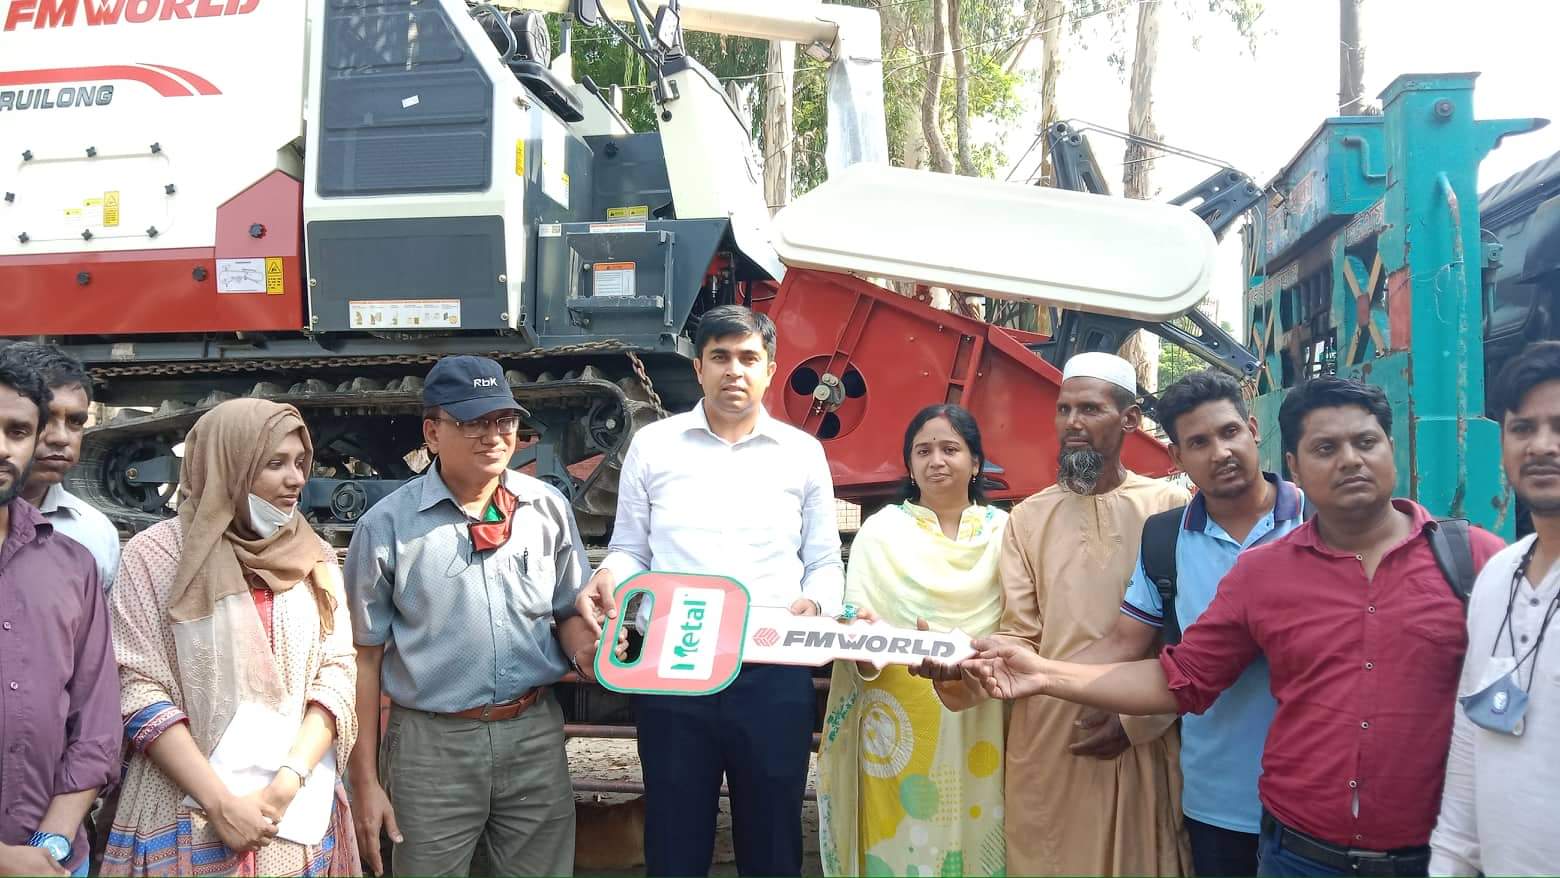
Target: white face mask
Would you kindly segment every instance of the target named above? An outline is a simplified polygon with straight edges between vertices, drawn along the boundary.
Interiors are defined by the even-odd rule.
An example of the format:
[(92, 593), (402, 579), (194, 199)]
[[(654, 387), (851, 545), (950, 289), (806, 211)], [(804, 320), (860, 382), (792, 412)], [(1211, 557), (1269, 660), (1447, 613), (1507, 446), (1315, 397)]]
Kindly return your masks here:
[(290, 522), (296, 512), (296, 508), (290, 511), (284, 512), (251, 492), (248, 496), (249, 515), (252, 527), (261, 539), (268, 538)]

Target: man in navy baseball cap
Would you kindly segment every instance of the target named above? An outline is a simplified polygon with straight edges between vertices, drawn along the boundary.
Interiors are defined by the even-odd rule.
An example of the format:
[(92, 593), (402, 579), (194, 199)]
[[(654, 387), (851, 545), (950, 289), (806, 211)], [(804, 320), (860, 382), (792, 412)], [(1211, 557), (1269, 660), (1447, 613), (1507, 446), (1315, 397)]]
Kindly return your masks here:
[[(467, 875), (475, 849), (484, 848), (492, 874), (573, 875), (574, 817), (561, 709), (548, 688), (572, 669), (589, 680), (596, 636), (574, 608), (590, 568), (571, 504), (552, 486), (510, 468), (523, 412), (498, 362), (477, 356), (450, 356), (436, 363), (424, 381), (422, 438), (435, 459), (428, 468), (369, 509), (355, 528), (344, 569), (357, 653), (359, 743), (349, 763), (359, 848), (374, 875)], [(379, 736), (381, 695), (391, 701), (383, 747)], [(382, 829), (394, 843), (390, 863), (379, 845)]]
[(468, 355), (443, 357), (433, 367), (426, 378), (422, 399), (425, 408), (440, 407), (450, 418), (460, 422), (471, 421), (496, 411), (513, 410), (523, 417), (529, 414), (515, 399), (500, 363), (488, 358)]

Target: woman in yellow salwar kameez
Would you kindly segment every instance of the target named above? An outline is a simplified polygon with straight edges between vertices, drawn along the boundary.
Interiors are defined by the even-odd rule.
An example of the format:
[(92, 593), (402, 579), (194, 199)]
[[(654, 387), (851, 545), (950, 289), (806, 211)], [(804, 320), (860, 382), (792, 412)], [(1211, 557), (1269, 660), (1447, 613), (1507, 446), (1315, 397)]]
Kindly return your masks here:
[[(928, 680), (912, 677), (903, 666), (875, 667), (844, 661), (835, 663), (820, 753), (819, 796), (823, 868), (830, 876), (1004, 875), (1003, 792), (1004, 707), (994, 700), (956, 714), (944, 708)], [(978, 427), (970, 412), (956, 405), (935, 405), (920, 411), (907, 428), (904, 445), (908, 500), (875, 513), (863, 523), (852, 545), (846, 590), (847, 614), (908, 628), (957, 629), (975, 638), (995, 631), (1003, 608), (997, 569), (1006, 512), (984, 504), (979, 477), (984, 460)]]

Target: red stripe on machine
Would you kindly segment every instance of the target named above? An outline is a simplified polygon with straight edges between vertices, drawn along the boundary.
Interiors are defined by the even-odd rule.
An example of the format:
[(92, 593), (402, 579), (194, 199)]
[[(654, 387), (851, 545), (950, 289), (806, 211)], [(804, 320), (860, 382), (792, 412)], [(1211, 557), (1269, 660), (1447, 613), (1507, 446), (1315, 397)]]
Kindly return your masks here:
[[(93, 80), (125, 80), (139, 82), (149, 86), (165, 97), (193, 96), (195, 91), (169, 74), (144, 67), (129, 65), (104, 65), (99, 66), (13, 71), (0, 71), (0, 86), (36, 85)], [(202, 79), (205, 86), (214, 88)]]

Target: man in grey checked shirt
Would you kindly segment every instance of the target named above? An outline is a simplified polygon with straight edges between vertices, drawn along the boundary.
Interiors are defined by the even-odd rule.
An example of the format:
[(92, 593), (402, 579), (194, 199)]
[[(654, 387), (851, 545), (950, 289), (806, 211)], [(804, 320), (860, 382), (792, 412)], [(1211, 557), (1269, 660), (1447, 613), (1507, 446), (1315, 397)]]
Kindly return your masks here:
[[(761, 401), (775, 370), (776, 330), (769, 318), (740, 306), (720, 306), (703, 314), (697, 335), (695, 369), (705, 397), (694, 409), (645, 427), (636, 434), (623, 464), (611, 551), (577, 603), (592, 625), (617, 613), (611, 590), (630, 575), (649, 569), (732, 576), (746, 585), (754, 605), (788, 607), (794, 615), (837, 614), (842, 605), (844, 583), (831, 474), (819, 440), (766, 414)], [(742, 875), (799, 875), (801, 867), (801, 811), (808, 770), (815, 701), (809, 668), (746, 664), (730, 688), (708, 696), (635, 696), (634, 705), (646, 796), (645, 855), (649, 875), (704, 875), (710, 868), (721, 777), (729, 783), (737, 866)]]
[[(459, 355), (441, 359), (430, 372), (424, 390), (423, 439), (437, 460), (428, 470), (378, 503), (364, 516), (354, 533), (346, 564), (346, 582), (358, 652), (359, 741), (350, 759), (349, 774), (359, 845), (374, 874), (384, 874), (380, 829), (392, 838), (395, 875), (466, 875), (479, 842), (495, 875), (565, 875), (573, 873), (574, 805), (565, 751), (561, 709), (547, 687), (573, 667), (588, 674), (595, 636), (573, 606), (589, 567), (571, 507), (550, 485), (508, 469), (522, 412), (497, 361)], [(378, 739), (381, 691), (393, 702), (382, 743)]]

